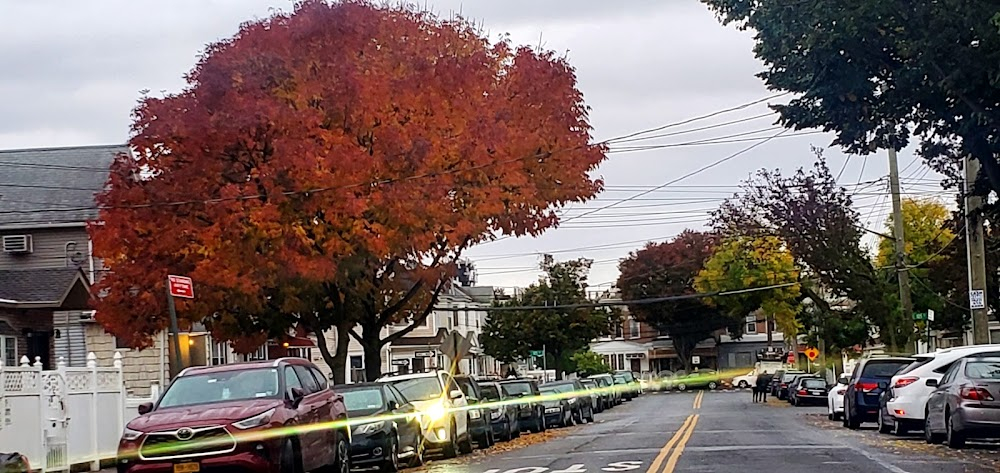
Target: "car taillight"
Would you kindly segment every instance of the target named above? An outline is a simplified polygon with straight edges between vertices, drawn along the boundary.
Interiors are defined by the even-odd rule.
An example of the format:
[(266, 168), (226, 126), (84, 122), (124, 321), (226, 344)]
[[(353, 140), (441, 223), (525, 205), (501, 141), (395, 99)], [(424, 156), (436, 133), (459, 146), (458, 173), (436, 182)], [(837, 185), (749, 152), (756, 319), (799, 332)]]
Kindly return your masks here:
[(878, 383), (872, 382), (859, 382), (855, 384), (856, 389), (860, 390), (865, 393), (873, 391), (878, 388)]
[(808, 392), (804, 389), (800, 389), (798, 392), (799, 395), (806, 395), (807, 393)]
[(896, 380), (892, 388), (901, 388), (909, 385), (921, 379), (917, 377), (904, 377)]
[(780, 387), (782, 388), (786, 388), (788, 387), (787, 383), (781, 383)]
[(992, 396), (988, 391), (983, 388), (971, 387), (962, 387), (960, 393), (961, 397), (965, 399), (977, 401), (991, 401), (995, 399)]

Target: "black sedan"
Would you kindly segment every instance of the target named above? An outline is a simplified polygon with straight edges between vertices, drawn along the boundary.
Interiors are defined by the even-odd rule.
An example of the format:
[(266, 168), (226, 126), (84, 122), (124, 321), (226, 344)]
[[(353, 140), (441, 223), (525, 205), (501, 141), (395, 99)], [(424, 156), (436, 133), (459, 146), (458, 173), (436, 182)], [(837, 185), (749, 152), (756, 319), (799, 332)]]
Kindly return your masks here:
[(544, 415), (544, 408), (539, 397), (538, 382), (533, 379), (522, 378), (518, 379), (510, 379), (500, 382), (501, 388), (508, 397), (524, 399), (517, 403), (518, 409), (518, 423), (522, 432), (529, 430), (535, 433), (544, 431), (546, 427)]
[(520, 435), (520, 428), (518, 420), (518, 416), (519, 410), (518, 405), (512, 402), (512, 398), (508, 396), (498, 383), (494, 382), (480, 382), (479, 387), (485, 401), (492, 406), (490, 410), (490, 420), (494, 436), (504, 441), (508, 441)]
[(357, 466), (377, 466), (384, 471), (397, 471), (400, 467), (400, 460), (406, 460), (409, 465), (414, 466), (423, 464), (424, 444), (420, 420), (413, 405), (406, 401), (396, 388), (386, 383), (364, 383), (336, 386), (336, 391), (343, 395), (349, 418), (358, 422), (353, 425), (350, 450), (351, 464)]
[(494, 444), (494, 433), (490, 421), (490, 410), (487, 408), (476, 408), (485, 402), (479, 384), (469, 376), (465, 375), (454, 375), (454, 381), (463, 392), (468, 403), (468, 426), (470, 434), (475, 440), (480, 449), (488, 448)]
[(797, 406), (810, 404), (817, 405), (824, 405), (828, 403), (829, 387), (827, 383), (824, 379), (816, 377), (803, 377), (798, 380), (794, 391), (790, 392), (791, 404)]

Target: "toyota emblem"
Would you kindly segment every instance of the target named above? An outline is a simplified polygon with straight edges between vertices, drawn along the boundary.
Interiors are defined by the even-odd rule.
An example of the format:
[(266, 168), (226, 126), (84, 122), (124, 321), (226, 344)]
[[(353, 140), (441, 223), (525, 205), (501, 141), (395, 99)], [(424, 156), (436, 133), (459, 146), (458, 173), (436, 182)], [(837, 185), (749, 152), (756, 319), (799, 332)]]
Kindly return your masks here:
[(190, 440), (194, 435), (194, 431), (190, 428), (184, 427), (186, 428), (181, 428), (176, 431), (175, 435), (178, 440), (185, 441)]

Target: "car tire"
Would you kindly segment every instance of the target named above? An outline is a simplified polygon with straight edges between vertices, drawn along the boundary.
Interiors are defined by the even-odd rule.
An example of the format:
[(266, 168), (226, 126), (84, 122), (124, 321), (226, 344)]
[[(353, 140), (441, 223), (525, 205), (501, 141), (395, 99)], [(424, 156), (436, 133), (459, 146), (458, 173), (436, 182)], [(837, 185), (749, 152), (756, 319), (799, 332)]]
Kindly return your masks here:
[(459, 441), (459, 453), (465, 455), (474, 452), (474, 446), (472, 434), (468, 427), (467, 423), (467, 430), (464, 438)]
[(880, 409), (878, 416), (877, 421), (878, 429), (879, 434), (890, 434), (893, 430), (893, 426), (886, 424), (884, 417)]
[(426, 445), (423, 437), (422, 432), (417, 434), (417, 441), (415, 447), (414, 454), (407, 463), (407, 466), (412, 467), (418, 467), (424, 465), (424, 457), (426, 449)]
[(960, 449), (965, 446), (966, 440), (963, 433), (954, 429), (954, 417), (947, 414), (946, 421), (946, 436), (945, 441), (948, 446), (953, 449)]
[(399, 471), (399, 445), (397, 436), (395, 432), (391, 432), (390, 435), (387, 457), (379, 470), (392, 473)]
[(845, 411), (846, 419), (846, 426), (851, 430), (856, 430), (860, 428), (861, 422), (853, 416), (851, 416), (849, 411)]
[(929, 412), (925, 412), (925, 425), (924, 423), (925, 442), (928, 444), (940, 444), (944, 439), (943, 435), (939, 433), (934, 433), (930, 427)]
[(683, 383), (679, 383), (676, 388), (680, 391), (686, 391), (687, 386)]
[(575, 412), (574, 412), (572, 416), (574, 424), (583, 424), (584, 422), (582, 411), (582, 409), (579, 409)]
[(718, 385), (715, 381), (710, 381), (707, 386), (709, 390), (713, 390), (717, 389)]
[(290, 437), (283, 442), (279, 459), (279, 468), (281, 473), (301, 473), (300, 463), (294, 441)]
[(450, 426), (449, 441), (444, 447), (442, 453), (445, 459), (449, 459), (457, 457), (458, 453), (458, 448), (457, 429), (454, 421), (452, 421)]
[(741, 389), (745, 389), (749, 387), (749, 383), (745, 380), (741, 380), (740, 382), (739, 380), (738, 387)]
[(585, 417), (587, 421), (587, 422), (591, 423), (595, 422), (594, 411), (592, 407), (588, 412), (589, 412), (587, 416)]

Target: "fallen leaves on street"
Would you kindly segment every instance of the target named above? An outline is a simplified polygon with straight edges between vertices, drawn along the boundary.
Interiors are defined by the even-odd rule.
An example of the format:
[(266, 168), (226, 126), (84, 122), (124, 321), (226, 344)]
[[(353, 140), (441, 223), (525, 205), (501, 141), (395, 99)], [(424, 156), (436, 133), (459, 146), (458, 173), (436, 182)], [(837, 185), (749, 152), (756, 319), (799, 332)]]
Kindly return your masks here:
[(470, 463), (488, 456), (500, 454), (524, 448), (533, 445), (546, 442), (566, 435), (575, 428), (548, 429), (541, 433), (526, 433), (510, 441), (497, 443), (488, 449), (477, 449), (473, 453), (449, 460), (436, 459), (431, 454), (423, 466), (405, 470), (409, 473), (439, 473), (445, 471), (452, 472), (451, 467)]

